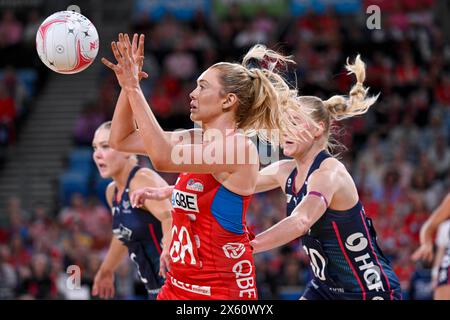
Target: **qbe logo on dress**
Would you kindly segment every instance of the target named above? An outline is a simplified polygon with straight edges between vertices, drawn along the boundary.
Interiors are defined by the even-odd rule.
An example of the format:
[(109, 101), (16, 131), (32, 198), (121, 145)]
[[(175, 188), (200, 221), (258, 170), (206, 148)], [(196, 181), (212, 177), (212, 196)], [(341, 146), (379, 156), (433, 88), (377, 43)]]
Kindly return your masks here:
[(227, 243), (222, 247), (225, 255), (227, 258), (236, 259), (240, 258), (244, 253), (245, 252), (245, 248), (244, 244), (240, 243)]
[(199, 212), (197, 200), (197, 194), (194, 194), (177, 190), (175, 189), (172, 194), (172, 205), (174, 209), (179, 208), (186, 211), (195, 212)]

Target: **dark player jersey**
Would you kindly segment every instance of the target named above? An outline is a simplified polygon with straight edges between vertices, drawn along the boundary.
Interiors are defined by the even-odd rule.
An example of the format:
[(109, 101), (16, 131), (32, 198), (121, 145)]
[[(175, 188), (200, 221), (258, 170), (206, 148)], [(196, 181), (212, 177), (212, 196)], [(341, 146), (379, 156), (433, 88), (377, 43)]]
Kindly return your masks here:
[(132, 207), (130, 202), (129, 189), (130, 182), (140, 168), (139, 166), (135, 166), (131, 171), (126, 184), (125, 189), (120, 200), (117, 199), (119, 191), (115, 188), (112, 204), (113, 204), (112, 212), (113, 218), (113, 233), (123, 244), (127, 246), (131, 260), (136, 264), (139, 277), (144, 284), (149, 294), (157, 294), (164, 281), (158, 274), (160, 265), (159, 260), (162, 249), (161, 248), (162, 230), (160, 221), (149, 212), (142, 209)]
[[(308, 233), (301, 237), (302, 245), (310, 259), (310, 262), (314, 276), (314, 283), (318, 283), (329, 288), (336, 294), (360, 294), (360, 298), (365, 299), (382, 298), (393, 299), (394, 291), (400, 288), (398, 279), (378, 245), (376, 239), (376, 234), (371, 219), (367, 218), (360, 201), (354, 207), (348, 210), (342, 211), (327, 209), (323, 215), (311, 228)], [(327, 152), (321, 151), (314, 160), (308, 172), (304, 183), (299, 191), (295, 192), (295, 181), (297, 173), (296, 167), (289, 176), (286, 182), (285, 191), (287, 198), (287, 215), (289, 216), (307, 193), (307, 180), (312, 173), (319, 168), (321, 163), (330, 156)]]

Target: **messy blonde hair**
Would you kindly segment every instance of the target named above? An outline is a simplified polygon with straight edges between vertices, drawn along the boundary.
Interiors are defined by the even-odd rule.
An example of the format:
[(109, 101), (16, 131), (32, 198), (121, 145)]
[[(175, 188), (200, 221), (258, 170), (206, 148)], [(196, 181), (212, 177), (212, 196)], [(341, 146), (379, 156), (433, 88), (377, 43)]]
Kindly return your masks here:
[(349, 74), (354, 74), (356, 77), (356, 84), (352, 87), (348, 96), (336, 95), (324, 101), (317, 97), (313, 96), (299, 96), (299, 102), (302, 108), (309, 110), (310, 115), (316, 124), (320, 122), (324, 122), (324, 134), (327, 139), (327, 147), (330, 152), (341, 147), (330, 134), (333, 121), (337, 121), (366, 113), (371, 106), (375, 103), (379, 96), (379, 94), (375, 96), (367, 96), (368, 89), (363, 86), (366, 74), (365, 71), (365, 64), (358, 54), (353, 64), (349, 63), (349, 59), (347, 59), (346, 68)]
[(295, 63), (290, 57), (282, 55), (261, 45), (255, 45), (246, 54), (241, 64), (237, 63), (220, 62), (211, 66), (220, 72), (219, 78), (224, 94), (233, 93), (238, 97), (238, 103), (235, 113), (235, 118), (238, 128), (250, 135), (257, 134), (262, 140), (278, 144), (278, 135), (272, 130), (293, 130), (293, 124), (287, 119), (286, 110), (290, 109), (294, 110), (302, 117), (306, 117), (298, 106), (298, 94), (296, 89), (290, 87), (276, 69), (289, 64)]

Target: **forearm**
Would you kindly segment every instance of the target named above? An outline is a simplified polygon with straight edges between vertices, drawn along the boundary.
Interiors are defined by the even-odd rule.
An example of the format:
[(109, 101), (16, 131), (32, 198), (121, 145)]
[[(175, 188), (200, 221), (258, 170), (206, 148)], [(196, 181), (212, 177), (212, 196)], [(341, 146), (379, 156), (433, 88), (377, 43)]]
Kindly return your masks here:
[(120, 92), (116, 105), (112, 120), (110, 135), (109, 141), (112, 146), (116, 148), (120, 148), (121, 143), (125, 140), (136, 131), (135, 125), (131, 108), (128, 99), (126, 91), (123, 88)]
[(123, 260), (124, 256), (126, 256), (128, 252), (128, 250), (126, 246), (121, 243), (118, 239), (113, 236), (109, 249), (104, 261), (103, 262), (100, 267), (101, 270), (106, 271), (114, 272)]
[(170, 212), (168, 217), (161, 222), (163, 234), (163, 246), (164, 248), (168, 248), (170, 246), (171, 238), (172, 218)]
[(299, 219), (293, 216), (289, 216), (267, 230), (257, 235), (251, 243), (254, 249), (254, 253), (266, 251), (284, 245), (306, 233), (307, 230), (301, 222), (299, 222)]
[(423, 244), (429, 243), (433, 243), (433, 236), (435, 232), (435, 230), (433, 230), (432, 225), (430, 222), (431, 221), (426, 221), (422, 227), (420, 231), (420, 243)]
[(153, 113), (148, 105), (148, 104), (139, 86), (134, 88), (128, 88), (126, 92), (134, 117), (138, 123), (139, 131), (143, 141), (146, 152), (153, 162), (164, 161), (169, 161), (172, 149), (172, 145), (168, 136), (162, 129)]

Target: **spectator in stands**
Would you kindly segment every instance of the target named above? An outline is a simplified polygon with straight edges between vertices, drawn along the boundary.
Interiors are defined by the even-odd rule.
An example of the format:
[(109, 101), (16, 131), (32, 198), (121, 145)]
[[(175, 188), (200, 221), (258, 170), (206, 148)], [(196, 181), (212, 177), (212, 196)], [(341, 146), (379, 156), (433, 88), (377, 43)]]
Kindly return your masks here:
[(10, 258), (10, 251), (8, 247), (4, 245), (0, 245), (0, 300), (7, 300), (15, 298), (15, 291), (17, 279), (16, 274), (14, 268), (8, 261)]
[(13, 11), (11, 10), (5, 10), (2, 15), (2, 19), (0, 22), (0, 39), (4, 40), (0, 43), (0, 47), (6, 47), (11, 46), (17, 44), (22, 40), (23, 28), (22, 24), (17, 20)]

